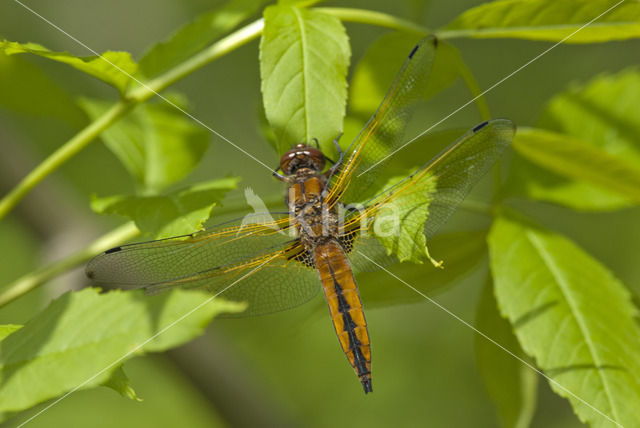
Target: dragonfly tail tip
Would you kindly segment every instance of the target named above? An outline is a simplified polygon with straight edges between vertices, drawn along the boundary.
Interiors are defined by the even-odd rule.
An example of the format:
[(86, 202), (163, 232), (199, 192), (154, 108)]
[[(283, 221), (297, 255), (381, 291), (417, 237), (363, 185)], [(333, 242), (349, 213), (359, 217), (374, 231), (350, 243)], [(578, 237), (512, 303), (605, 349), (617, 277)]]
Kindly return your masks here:
[(360, 379), (364, 389), (365, 394), (366, 394), (373, 391), (372, 388), (372, 384), (370, 375), (364, 375)]

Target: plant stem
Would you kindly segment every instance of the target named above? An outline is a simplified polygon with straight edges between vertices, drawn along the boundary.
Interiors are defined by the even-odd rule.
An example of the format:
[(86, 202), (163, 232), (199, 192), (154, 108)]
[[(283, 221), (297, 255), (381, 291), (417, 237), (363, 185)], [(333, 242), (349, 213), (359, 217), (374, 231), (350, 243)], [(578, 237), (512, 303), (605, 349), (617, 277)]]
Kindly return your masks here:
[(313, 9), (336, 17), (343, 21), (369, 24), (406, 32), (415, 33), (423, 35), (432, 33), (428, 28), (418, 25), (410, 21), (399, 18), (392, 15), (374, 11), (351, 8), (323, 8)]
[[(480, 29), (459, 29), (457, 30), (444, 30), (437, 33), (438, 38), (442, 40), (447, 40), (463, 38), (471, 39), (475, 39), (482, 38), (483, 34), (487, 33), (490, 35), (483, 38), (496, 38), (500, 37), (500, 29), (490, 29), (486, 30)], [(507, 37), (506, 31), (502, 31), (506, 35), (502, 37)]]
[(258, 37), (262, 32), (264, 25), (264, 21), (260, 19), (218, 41), (199, 53), (147, 83), (137, 88), (65, 143), (41, 163), (24, 178), (6, 195), (0, 201), (0, 220), (4, 217), (24, 196), (40, 182), (90, 143), (103, 131), (116, 122), (133, 108), (187, 75), (225, 54), (245, 44)]
[(62, 164), (81, 150), (104, 130), (114, 123), (127, 112), (131, 109), (131, 105), (123, 101), (121, 101), (114, 105), (101, 116), (87, 126), (47, 158), (34, 169), (24, 178), (6, 195), (0, 201), (0, 219), (4, 217), (26, 194), (41, 181), (50, 174), (61, 166)]
[(48, 265), (27, 274), (9, 284), (0, 296), (0, 307), (2, 307), (51, 279), (58, 275), (82, 264), (98, 254), (108, 249), (118, 245), (136, 236), (140, 233), (133, 222), (129, 222), (109, 232), (96, 240), (83, 249), (61, 260), (53, 262)]
[(218, 58), (259, 37), (263, 31), (264, 25), (264, 19), (259, 19), (244, 27), (217, 42), (161, 75), (129, 93), (128, 98), (134, 102), (139, 103), (145, 101), (157, 93), (165, 89), (174, 83)]
[(476, 106), (483, 120), (487, 120), (491, 119), (491, 114), (488, 105), (478, 84), (473, 74), (464, 61), (460, 57), (460, 70), (459, 68), (460, 75), (475, 101)]

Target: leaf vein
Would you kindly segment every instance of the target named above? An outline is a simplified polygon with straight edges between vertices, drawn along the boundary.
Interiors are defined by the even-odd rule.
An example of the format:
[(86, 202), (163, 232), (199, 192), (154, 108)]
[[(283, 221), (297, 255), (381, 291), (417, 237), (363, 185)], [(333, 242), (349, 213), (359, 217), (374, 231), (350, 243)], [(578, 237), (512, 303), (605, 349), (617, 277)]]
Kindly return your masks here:
[(570, 285), (566, 283), (566, 279), (553, 259), (546, 252), (543, 245), (534, 233), (528, 231), (524, 234), (538, 253), (545, 264), (552, 274), (555, 280), (557, 285), (569, 307), (571, 313), (576, 321), (596, 366), (596, 370), (603, 386), (606, 391), (606, 398), (613, 415), (614, 421), (619, 419), (618, 412), (612, 399), (610, 387), (608, 380), (601, 369), (603, 363), (600, 359), (592, 337), (579, 310), (578, 310), (570, 289)]

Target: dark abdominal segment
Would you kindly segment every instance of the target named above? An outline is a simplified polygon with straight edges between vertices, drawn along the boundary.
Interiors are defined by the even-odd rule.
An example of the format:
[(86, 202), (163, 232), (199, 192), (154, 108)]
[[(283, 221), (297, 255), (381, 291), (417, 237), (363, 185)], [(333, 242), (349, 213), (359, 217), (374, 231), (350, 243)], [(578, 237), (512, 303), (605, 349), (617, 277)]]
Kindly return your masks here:
[(337, 336), (344, 352), (359, 378), (366, 393), (372, 391), (371, 378), (371, 365), (370, 342), (361, 302), (355, 281), (351, 269), (341, 245), (335, 240), (330, 240), (314, 248), (314, 257)]

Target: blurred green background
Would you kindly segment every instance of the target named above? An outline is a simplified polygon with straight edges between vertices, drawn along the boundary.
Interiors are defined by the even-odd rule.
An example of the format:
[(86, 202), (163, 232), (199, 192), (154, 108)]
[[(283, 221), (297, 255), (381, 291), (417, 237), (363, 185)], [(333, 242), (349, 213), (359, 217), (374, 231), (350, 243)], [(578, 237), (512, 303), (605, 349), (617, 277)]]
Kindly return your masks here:
[[(105, 388), (76, 392), (31, 422), (30, 426), (146, 427), (252, 425), (335, 426), (497, 426), (497, 420), (475, 365), (473, 331), (434, 305), (417, 296), (412, 304), (367, 308), (367, 286), (393, 289), (405, 286), (383, 273), (359, 277), (372, 341), (374, 393), (366, 396), (339, 348), (324, 302), (320, 297), (299, 309), (258, 318), (213, 321), (205, 336), (178, 350), (129, 361), (124, 367), (143, 403), (132, 402)], [(106, 195), (134, 191), (134, 182), (98, 139), (32, 192), (9, 217), (0, 223), (0, 287), (45, 262), (58, 259), (85, 245), (123, 220), (96, 216), (89, 209), (90, 194)], [(112, 89), (63, 65), (26, 55), (1, 58), (24, 78), (17, 83), (0, 74), (0, 193), (4, 193), (32, 168), (88, 122), (73, 101), (82, 95), (115, 99)], [(26, 4), (95, 51), (126, 50), (138, 58), (146, 49), (188, 21), (223, 2), (202, 0), (60, 1), (31, 0)], [(187, 95), (194, 116), (271, 166), (279, 160), (260, 133), (258, 115), (261, 102), (257, 42), (253, 42), (185, 78), (174, 87)], [(573, 82), (582, 82), (604, 71), (614, 72), (638, 63), (639, 41), (586, 45), (561, 45), (486, 95), (493, 117), (508, 117), (521, 126), (535, 125), (547, 99)], [(632, 291), (640, 290), (640, 225), (638, 208), (607, 214), (584, 214), (548, 205), (520, 205), (547, 226), (567, 235), (610, 268)], [(550, 46), (546, 43), (508, 40), (453, 40), (484, 90)], [(186, 180), (192, 182), (229, 175), (242, 177), (241, 187), (227, 198), (228, 205), (241, 202), (244, 187), (251, 187), (261, 195), (281, 195), (283, 186), (232, 146), (211, 134), (211, 146), (201, 165)], [(15, 2), (0, 4), (0, 37), (19, 42), (39, 42), (53, 50), (91, 56), (89, 51)], [(480, 1), (404, 0), (394, 2), (355, 0), (325, 4), (381, 10), (437, 29)], [(471, 324), (487, 274), (486, 260), (479, 260), (474, 272), (443, 289), (433, 290), (431, 297)], [(23, 323), (61, 293), (87, 284), (80, 268), (0, 310), (0, 323)], [(541, 379), (534, 427), (580, 427), (567, 402), (551, 393), (545, 380)], [(413, 135), (470, 99), (466, 88), (459, 82), (425, 106), (407, 134)], [(363, 25), (347, 24), (355, 65), (370, 43), (387, 30)], [(456, 230), (489, 223), (483, 216), (460, 209), (446, 228)], [(442, 128), (471, 127), (481, 119), (472, 104), (443, 124)], [(431, 266), (395, 269), (415, 284)], [(490, 180), (469, 196), (473, 200), (486, 200)], [(11, 427), (35, 412), (37, 408), (4, 424)], [(413, 147), (416, 158), (421, 156), (419, 148)], [(438, 258), (437, 246), (430, 251)]]

